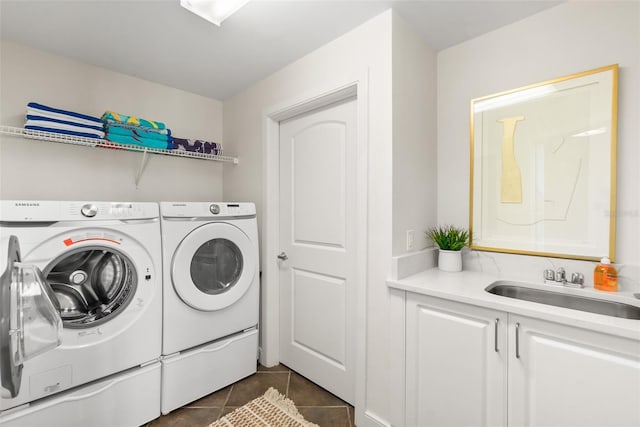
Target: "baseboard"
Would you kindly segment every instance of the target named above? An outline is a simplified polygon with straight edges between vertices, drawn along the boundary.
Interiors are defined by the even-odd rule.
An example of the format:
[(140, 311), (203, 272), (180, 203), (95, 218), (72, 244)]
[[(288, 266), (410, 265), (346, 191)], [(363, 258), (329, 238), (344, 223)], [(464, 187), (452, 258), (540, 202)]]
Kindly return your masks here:
[(418, 251), (393, 257), (392, 260), (391, 280), (399, 280), (412, 275), (436, 266), (436, 248), (432, 247)]
[(358, 427), (392, 427), (392, 425), (388, 422), (377, 415), (369, 411), (365, 411), (364, 416), (364, 424), (358, 423)]

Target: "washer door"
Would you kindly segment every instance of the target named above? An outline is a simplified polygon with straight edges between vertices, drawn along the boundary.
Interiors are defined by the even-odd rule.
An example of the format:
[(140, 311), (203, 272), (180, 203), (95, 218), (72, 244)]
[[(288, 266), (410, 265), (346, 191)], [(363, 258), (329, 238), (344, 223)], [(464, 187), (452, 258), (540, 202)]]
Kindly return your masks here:
[(174, 289), (183, 301), (195, 309), (206, 311), (220, 310), (233, 304), (241, 298), (250, 287), (256, 273), (257, 260), (254, 247), (247, 235), (235, 226), (225, 223), (210, 223), (195, 229), (182, 240), (174, 254), (171, 273)]
[(0, 256), (0, 266), (6, 266), (0, 278), (0, 383), (2, 387), (2, 398), (14, 398), (18, 396), (22, 382), (23, 363), (35, 356), (56, 348), (61, 344), (63, 326), (53, 292), (42, 276), (42, 272), (36, 266), (20, 263), (21, 259), (18, 238), (12, 235), (9, 239), (7, 257)]

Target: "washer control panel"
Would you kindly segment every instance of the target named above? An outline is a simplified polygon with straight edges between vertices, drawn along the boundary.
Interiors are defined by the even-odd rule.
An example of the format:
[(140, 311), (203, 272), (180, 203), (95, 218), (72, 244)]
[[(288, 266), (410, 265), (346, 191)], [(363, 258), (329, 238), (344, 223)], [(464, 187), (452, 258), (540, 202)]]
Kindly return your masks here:
[(0, 205), (0, 221), (12, 222), (39, 221), (45, 222), (74, 221), (80, 220), (89, 221), (95, 221), (109, 219), (120, 219), (124, 220), (135, 219), (151, 219), (159, 217), (159, 209), (157, 203), (141, 202), (112, 202), (90, 201), (39, 201), (1, 200)]
[[(118, 202), (106, 203), (97, 202), (93, 203), (86, 203), (81, 205), (80, 212), (83, 217), (88, 218), (115, 219), (126, 219), (135, 218), (145, 214), (144, 211), (145, 207), (135, 203), (122, 203)], [(73, 209), (77, 209), (77, 205), (70, 208)]]

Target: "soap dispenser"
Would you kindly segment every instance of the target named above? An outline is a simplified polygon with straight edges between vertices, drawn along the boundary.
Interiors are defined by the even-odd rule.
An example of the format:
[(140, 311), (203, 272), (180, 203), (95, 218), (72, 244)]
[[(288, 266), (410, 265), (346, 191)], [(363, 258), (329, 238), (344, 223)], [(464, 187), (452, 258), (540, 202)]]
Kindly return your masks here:
[(594, 288), (598, 290), (612, 292), (616, 292), (618, 289), (618, 277), (616, 269), (612, 266), (609, 257), (603, 257), (600, 263), (595, 267), (594, 274)]

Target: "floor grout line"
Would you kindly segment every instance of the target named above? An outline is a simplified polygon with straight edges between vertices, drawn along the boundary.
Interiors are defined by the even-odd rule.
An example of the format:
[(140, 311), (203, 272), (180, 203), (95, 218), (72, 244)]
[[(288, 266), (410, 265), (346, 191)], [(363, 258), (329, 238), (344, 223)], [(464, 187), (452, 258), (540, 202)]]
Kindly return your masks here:
[(286, 388), (285, 397), (289, 397), (289, 389), (291, 377), (291, 371), (288, 372), (287, 384)]
[(231, 394), (233, 391), (235, 384), (232, 384), (220, 410), (220, 412), (217, 418), (218, 419), (222, 418), (222, 414), (224, 411), (231, 395)]

